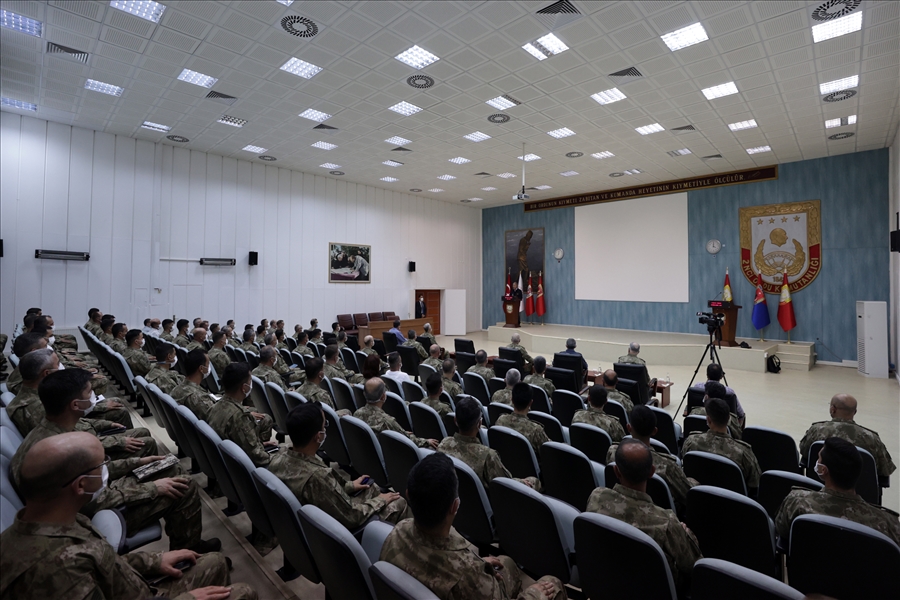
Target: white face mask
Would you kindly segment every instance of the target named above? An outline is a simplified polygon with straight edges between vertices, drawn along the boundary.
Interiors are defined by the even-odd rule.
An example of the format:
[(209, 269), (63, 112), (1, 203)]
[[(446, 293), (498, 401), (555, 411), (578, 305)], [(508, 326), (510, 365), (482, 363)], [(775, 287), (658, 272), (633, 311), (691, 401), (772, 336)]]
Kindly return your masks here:
[(170, 367), (174, 367), (177, 363), (178, 362), (178, 358), (176, 355), (170, 363), (169, 362)]
[(245, 393), (244, 397), (245, 399), (250, 397), (252, 392), (252, 384), (250, 387)]
[[(101, 485), (96, 491), (92, 492), (91, 501), (97, 500), (100, 495), (107, 486), (109, 477), (108, 467), (105, 463), (103, 466), (102, 464), (101, 481)], [(98, 476), (92, 475), (87, 475), (87, 477), (96, 477)]]
[(145, 344), (145, 340), (143, 339), (142, 338), (138, 347), (141, 348), (143, 348)]
[(48, 347), (52, 347), (55, 341), (55, 336), (50, 336), (48, 339)]
[(319, 447), (321, 447), (326, 439), (327, 437), (327, 432), (325, 431), (321, 431), (322, 437), (320, 441), (319, 442)]
[(83, 399), (78, 400), (81, 402), (90, 401), (90, 406), (83, 410), (83, 416), (87, 417), (86, 416), (92, 412), (95, 406), (99, 401), (95, 393), (92, 390), (90, 399), (87, 400)]
[(814, 469), (816, 474), (821, 478), (824, 476), (824, 465), (818, 461), (817, 461), (815, 466)]
[(62, 363), (60, 363), (58, 369), (59, 370), (63, 370), (65, 369), (65, 365)]

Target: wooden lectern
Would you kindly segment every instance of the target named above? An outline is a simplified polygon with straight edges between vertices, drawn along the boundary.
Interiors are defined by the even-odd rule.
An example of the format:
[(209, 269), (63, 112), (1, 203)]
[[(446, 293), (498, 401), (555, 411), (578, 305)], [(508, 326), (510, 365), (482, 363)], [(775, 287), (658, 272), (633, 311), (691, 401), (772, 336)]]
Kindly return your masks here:
[(503, 327), (510, 327), (515, 328), (519, 327), (519, 300), (515, 299), (509, 300), (503, 299), (503, 310), (505, 317), (506, 323)]
[(724, 323), (721, 329), (721, 336), (720, 345), (730, 347), (740, 346), (735, 340), (737, 326), (738, 312), (742, 307), (731, 302), (719, 301), (713, 301), (707, 302), (711, 312), (725, 315)]

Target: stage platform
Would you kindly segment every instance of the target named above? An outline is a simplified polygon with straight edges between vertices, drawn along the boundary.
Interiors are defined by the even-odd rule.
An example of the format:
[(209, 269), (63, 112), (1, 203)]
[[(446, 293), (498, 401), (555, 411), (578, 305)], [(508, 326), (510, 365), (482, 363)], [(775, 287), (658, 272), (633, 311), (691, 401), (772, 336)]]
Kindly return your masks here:
[[(696, 366), (702, 355), (709, 338), (704, 334), (692, 334), (586, 327), (563, 325), (541, 325), (523, 324), (519, 329), (505, 328), (502, 323), (488, 328), (488, 339), (501, 345), (509, 344), (510, 336), (517, 331), (522, 338), (522, 344), (534, 355), (540, 354), (550, 359), (553, 353), (565, 350), (565, 341), (570, 337), (577, 340), (577, 349), (587, 358), (590, 369), (608, 369), (615, 360), (626, 353), (630, 342), (637, 342), (642, 346), (640, 355), (648, 364)], [(795, 342), (788, 344), (777, 341), (761, 342), (757, 339), (737, 338), (737, 342), (746, 341), (752, 348), (728, 347), (717, 348), (720, 359), (726, 370), (733, 369), (762, 373), (766, 373), (766, 358), (773, 353), (780, 357), (782, 369), (809, 371), (815, 363), (814, 343), (808, 342)], [(490, 354), (496, 354), (496, 348), (484, 348)]]

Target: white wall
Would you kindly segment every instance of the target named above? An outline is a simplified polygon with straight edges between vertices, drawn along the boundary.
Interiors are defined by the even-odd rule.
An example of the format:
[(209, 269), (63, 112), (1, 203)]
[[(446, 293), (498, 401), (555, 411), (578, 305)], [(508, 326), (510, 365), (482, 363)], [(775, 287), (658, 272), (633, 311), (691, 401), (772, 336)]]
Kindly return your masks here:
[[(393, 310), (402, 316), (412, 309), (410, 299), (413, 288), (466, 288), (468, 330), (480, 329), (481, 299), (481, 211), (383, 189), (237, 159), (83, 129), (0, 112), (0, 236), (4, 241), (5, 258), (0, 259), (0, 326), (7, 334), (30, 306), (39, 306), (62, 327), (84, 324), (88, 307), (96, 306), (135, 327), (147, 316), (190, 318), (198, 316), (223, 323), (233, 317), (240, 325), (274, 317), (305, 324), (314, 316), (326, 327), (341, 313)], [(328, 241), (372, 245), (372, 284), (327, 284)], [(35, 248), (91, 252), (90, 262), (36, 260)], [(202, 267), (197, 263), (159, 261), (163, 258), (198, 258), (202, 257), (237, 258), (237, 267)], [(259, 266), (248, 267), (248, 251), (259, 251)], [(409, 259), (417, 262), (417, 273), (406, 272)]]
[[(890, 284), (889, 347), (890, 362), (897, 365), (895, 375), (900, 381), (900, 253), (892, 252), (890, 260)], [(890, 204), (889, 229), (893, 230), (897, 229), (897, 214), (900, 209), (900, 128), (898, 128), (889, 152), (890, 168), (889, 194)]]

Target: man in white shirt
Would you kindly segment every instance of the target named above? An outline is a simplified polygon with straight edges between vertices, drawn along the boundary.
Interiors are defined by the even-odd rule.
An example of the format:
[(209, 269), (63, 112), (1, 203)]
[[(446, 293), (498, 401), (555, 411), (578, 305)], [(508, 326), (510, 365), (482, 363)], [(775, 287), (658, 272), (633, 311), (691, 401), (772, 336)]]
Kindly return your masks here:
[(411, 381), (411, 380), (408, 374), (400, 370), (401, 366), (401, 359), (399, 353), (394, 352), (388, 355), (389, 370), (382, 376), (393, 379), (400, 384), (405, 381)]

